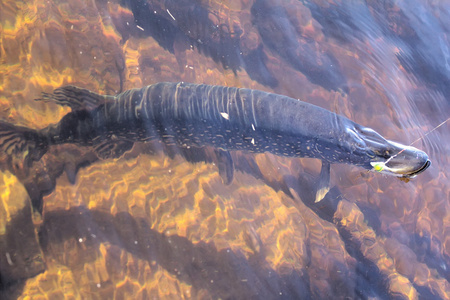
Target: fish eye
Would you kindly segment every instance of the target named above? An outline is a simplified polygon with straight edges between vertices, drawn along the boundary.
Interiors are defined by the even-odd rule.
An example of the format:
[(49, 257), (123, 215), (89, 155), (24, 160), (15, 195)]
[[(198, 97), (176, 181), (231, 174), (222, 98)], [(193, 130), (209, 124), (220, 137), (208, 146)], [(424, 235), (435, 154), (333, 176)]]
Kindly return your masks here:
[(366, 145), (365, 144), (361, 139), (355, 139), (354, 148), (357, 149), (364, 150)]
[(379, 142), (383, 143), (387, 140), (374, 130), (370, 128), (364, 127), (361, 128), (357, 128), (358, 132), (362, 134), (365, 137), (363, 138), (369, 139), (375, 142)]

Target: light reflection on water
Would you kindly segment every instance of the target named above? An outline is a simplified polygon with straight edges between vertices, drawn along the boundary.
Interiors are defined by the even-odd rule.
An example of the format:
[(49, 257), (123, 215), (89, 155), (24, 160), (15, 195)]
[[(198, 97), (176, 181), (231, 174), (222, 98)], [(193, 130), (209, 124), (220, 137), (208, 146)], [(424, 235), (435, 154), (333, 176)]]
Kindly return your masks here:
[[(449, 7), (445, 2), (369, 1), (348, 4), (344, 2), (258, 0), (226, 3), (218, 1), (147, 1), (143, 7), (139, 1), (77, 1), (35, 1), (26, 3), (10, 1), (0, 2), (0, 119), (38, 129), (57, 122), (69, 110), (54, 105), (33, 102), (41, 93), (69, 83), (109, 94), (162, 81), (182, 81), (254, 88), (286, 95), (319, 105), (376, 130), (387, 138), (407, 144), (425, 136), (413, 145), (428, 152), (433, 163), (427, 171), (408, 183), (345, 165), (332, 166), (332, 188), (327, 199), (317, 205), (313, 203), (314, 186), (321, 164), (315, 160), (282, 158), (269, 154), (232, 153), (237, 171), (231, 186), (223, 185), (212, 156), (212, 148), (193, 155), (197, 163), (189, 162), (157, 143), (150, 146), (139, 144), (120, 159), (99, 161), (91, 149), (70, 145), (54, 147), (29, 173), (2, 174), (3, 199), (18, 198), (13, 204), (2, 204), (1, 248), (33, 257), (36, 276), (22, 275), (23, 281), (11, 285), (10, 278), (19, 277), (25, 261), (2, 277), (2, 296), (13, 298), (29, 296), (99, 298), (124, 297), (157, 298), (328, 298), (332, 296), (342, 298), (449, 298), (450, 235), (448, 170), (450, 153), (449, 123), (426, 135), (450, 116)], [(19, 214), (26, 192), (16, 178), (24, 185), (35, 207), (42, 209), (42, 215), (33, 214), (34, 227), (39, 231), (39, 243), (13, 244), (17, 231), (32, 228), (27, 214)], [(0, 262), (4, 265), (17, 257), (4, 258)]]

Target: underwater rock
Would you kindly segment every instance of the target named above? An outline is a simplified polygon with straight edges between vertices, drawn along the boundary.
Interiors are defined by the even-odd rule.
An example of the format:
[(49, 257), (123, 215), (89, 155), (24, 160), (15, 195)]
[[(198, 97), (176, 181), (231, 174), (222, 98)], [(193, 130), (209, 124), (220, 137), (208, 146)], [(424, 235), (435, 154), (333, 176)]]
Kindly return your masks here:
[(45, 270), (42, 252), (38, 242), (38, 238), (32, 220), (32, 212), (30, 199), (24, 186), (10, 172), (0, 173), (0, 186), (5, 187), (0, 194), (0, 287), (37, 275)]

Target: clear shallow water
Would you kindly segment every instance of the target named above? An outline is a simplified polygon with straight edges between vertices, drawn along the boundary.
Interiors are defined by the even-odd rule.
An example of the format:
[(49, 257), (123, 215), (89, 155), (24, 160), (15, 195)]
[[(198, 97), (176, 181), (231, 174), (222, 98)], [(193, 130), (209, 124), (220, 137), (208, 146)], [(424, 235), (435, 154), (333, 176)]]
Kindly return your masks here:
[[(29, 296), (99, 298), (120, 297), (163, 298), (327, 298), (331, 296), (343, 298), (405, 298), (444, 299), (449, 297), (449, 152), (449, 123), (427, 134), (449, 117), (449, 6), (444, 2), (355, 2), (269, 1), (178, 3), (150, 1), (144, 7), (136, 1), (127, 2), (37, 1), (28, 3), (2, 2), (0, 9), (0, 118), (12, 123), (39, 129), (59, 121), (69, 110), (52, 104), (32, 101), (42, 93), (66, 84), (73, 84), (106, 94), (163, 81), (182, 81), (254, 88), (286, 95), (319, 105), (376, 130), (389, 139), (409, 144), (424, 136), (415, 146), (427, 152), (433, 164), (427, 171), (408, 183), (345, 165), (332, 166), (332, 189), (326, 202), (313, 205), (313, 188), (321, 165), (317, 160), (280, 158), (270, 154), (252, 155), (240, 152), (232, 153), (237, 171), (232, 185), (224, 185), (214, 164), (201, 162), (213, 160), (212, 149), (194, 155), (200, 162), (192, 164), (178, 155), (172, 156), (159, 145), (137, 145), (121, 159), (99, 161), (91, 149), (69, 145), (55, 147), (27, 173), (3, 166), (2, 195), (2, 264), (8, 266), (8, 273), (2, 270), (3, 295), (13, 298)], [(34, 213), (32, 223), (25, 204), (27, 196), (43, 214)], [(20, 239), (35, 228), (39, 235)], [(24, 278), (18, 282), (10, 278)]]

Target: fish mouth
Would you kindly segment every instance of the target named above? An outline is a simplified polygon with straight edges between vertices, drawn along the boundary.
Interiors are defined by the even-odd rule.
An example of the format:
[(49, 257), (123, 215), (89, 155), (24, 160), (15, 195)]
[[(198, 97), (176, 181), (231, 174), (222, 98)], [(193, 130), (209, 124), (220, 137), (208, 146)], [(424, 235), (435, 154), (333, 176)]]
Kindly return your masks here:
[(401, 177), (406, 178), (412, 178), (416, 176), (424, 171), (431, 165), (431, 161), (428, 159), (422, 167), (417, 170), (413, 172), (408, 174), (405, 174)]
[(390, 149), (390, 153), (396, 153), (383, 160), (378, 160), (370, 162), (373, 169), (378, 172), (406, 179), (413, 178), (427, 169), (431, 164), (427, 154), (419, 149), (410, 146), (406, 146), (393, 142), (389, 141), (390, 147), (395, 147), (394, 150)]

